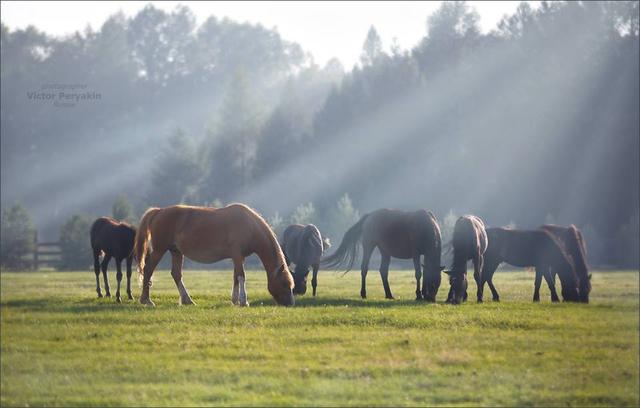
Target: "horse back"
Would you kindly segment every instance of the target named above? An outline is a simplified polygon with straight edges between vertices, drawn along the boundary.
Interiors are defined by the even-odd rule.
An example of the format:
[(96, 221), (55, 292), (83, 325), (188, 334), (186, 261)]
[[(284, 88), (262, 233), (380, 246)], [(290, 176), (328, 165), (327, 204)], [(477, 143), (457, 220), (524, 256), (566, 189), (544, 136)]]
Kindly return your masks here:
[(457, 220), (454, 229), (453, 238), (452, 242), (455, 253), (459, 253), (463, 255), (465, 261), (472, 258), (482, 255), (486, 251), (488, 240), (483, 221), (479, 217), (471, 215), (464, 215)]
[(506, 228), (490, 228), (486, 230), (489, 243), (487, 253), (491, 253), (491, 257), (497, 257), (500, 262), (506, 262), (512, 265), (522, 267), (534, 267), (543, 265), (561, 267), (566, 267), (567, 263), (567, 258), (562, 245), (551, 233), (543, 230), (517, 230)]
[(393, 257), (404, 259), (408, 259), (420, 254), (432, 251), (436, 246), (440, 251), (441, 239), (440, 230), (434, 215), (425, 209), (412, 212), (407, 212), (399, 210), (381, 209), (371, 213), (363, 226), (363, 240), (378, 246)]
[(313, 264), (319, 262), (324, 250), (322, 238), (320, 232), (316, 226), (312, 224), (304, 225), (298, 224), (294, 224), (287, 227), (284, 232), (282, 246), (284, 251), (292, 262), (299, 264)]

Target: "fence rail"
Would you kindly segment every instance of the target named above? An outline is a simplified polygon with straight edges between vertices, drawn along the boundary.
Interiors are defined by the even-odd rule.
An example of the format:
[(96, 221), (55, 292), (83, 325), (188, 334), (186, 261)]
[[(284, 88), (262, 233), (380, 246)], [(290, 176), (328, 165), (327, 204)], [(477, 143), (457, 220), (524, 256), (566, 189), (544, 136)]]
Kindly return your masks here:
[(57, 268), (61, 262), (61, 254), (62, 254), (59, 242), (38, 242), (38, 237), (37, 232), (34, 235), (34, 244), (33, 263), (32, 265), (33, 269), (37, 271), (41, 267), (45, 266)]

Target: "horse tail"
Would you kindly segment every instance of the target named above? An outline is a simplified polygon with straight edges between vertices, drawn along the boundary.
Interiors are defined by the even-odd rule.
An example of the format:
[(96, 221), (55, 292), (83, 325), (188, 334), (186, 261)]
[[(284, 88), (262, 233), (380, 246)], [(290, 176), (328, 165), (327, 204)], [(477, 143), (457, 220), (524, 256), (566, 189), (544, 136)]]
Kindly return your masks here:
[(342, 241), (334, 253), (327, 257), (321, 260), (321, 264), (330, 267), (337, 267), (345, 263), (348, 272), (352, 267), (358, 252), (357, 245), (361, 238), (363, 225), (369, 214), (365, 214), (361, 219), (348, 230), (344, 234)]
[(160, 209), (158, 208), (149, 208), (143, 215), (140, 221), (139, 226), (136, 232), (134, 243), (134, 256), (138, 263), (138, 271), (141, 279), (142, 277), (145, 264), (145, 260), (151, 238), (150, 224), (153, 218)]

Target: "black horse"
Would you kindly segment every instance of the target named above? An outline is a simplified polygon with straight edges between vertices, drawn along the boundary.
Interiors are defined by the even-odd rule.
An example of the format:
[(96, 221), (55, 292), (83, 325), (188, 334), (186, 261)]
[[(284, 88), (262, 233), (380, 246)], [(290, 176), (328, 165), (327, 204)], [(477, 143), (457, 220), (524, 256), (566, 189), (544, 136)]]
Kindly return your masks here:
[(296, 264), (295, 270), (292, 274), (295, 285), (293, 291), (294, 294), (303, 295), (306, 293), (307, 285), (307, 277), (309, 273), (309, 267), (313, 268), (312, 282), (313, 296), (316, 296), (317, 281), (317, 277), (320, 261), (323, 254), (324, 250), (331, 246), (328, 238), (323, 238), (318, 228), (314, 224), (309, 224), (305, 226), (300, 224), (294, 224), (287, 227), (284, 231), (282, 236), (281, 245), (288, 267), (292, 262)]
[[(132, 270), (133, 250), (136, 231), (135, 227), (123, 222), (119, 222), (109, 217), (100, 217), (93, 224), (90, 231), (91, 246), (93, 251), (95, 275), (96, 275), (96, 289), (98, 297), (102, 297), (99, 279), (100, 269), (102, 270), (107, 298), (111, 296), (107, 275), (107, 268), (110, 260), (113, 256), (116, 260), (117, 274), (117, 284), (116, 301), (121, 303), (120, 290), (120, 286), (122, 278), (122, 273), (121, 266), (122, 260), (126, 259), (127, 275), (127, 293), (130, 300), (132, 299), (130, 282)], [(102, 253), (103, 259), (101, 264), (99, 258)]]
[[(489, 244), (484, 256), (484, 266), (482, 270), (482, 280), (478, 293), (478, 301), (482, 302), (482, 297), (484, 282), (491, 282), (494, 273), (500, 263), (505, 262), (517, 267), (536, 267), (536, 277), (545, 277), (551, 293), (551, 300), (555, 302), (559, 301), (553, 277), (556, 272), (560, 278), (562, 289), (562, 296), (565, 301), (578, 301), (578, 281), (572, 261), (565, 251), (563, 244), (550, 233), (541, 229), (535, 230), (518, 230), (506, 228), (488, 228), (486, 231)], [(539, 282), (536, 282), (533, 301), (539, 301)], [(499, 296), (494, 286), (489, 284), (494, 300), (499, 300)]]
[(444, 272), (449, 275), (450, 285), (450, 291), (447, 299), (447, 303), (458, 304), (467, 299), (467, 261), (472, 260), (474, 267), (474, 278), (477, 284), (479, 296), (478, 298), (481, 302), (480, 290), (481, 284), (481, 279), (480, 274), (482, 270), (484, 257), (483, 256), (487, 248), (488, 241), (484, 223), (479, 217), (472, 215), (466, 215), (459, 218), (456, 222), (454, 229), (452, 242), (453, 252), (453, 264), (451, 270)]
[[(556, 225), (547, 224), (540, 227), (540, 228), (549, 232), (564, 244), (567, 253), (571, 258), (574, 264), (576, 274), (579, 281), (578, 287), (579, 289), (579, 297), (581, 302), (588, 303), (591, 289), (591, 275), (588, 271), (588, 267), (586, 261), (586, 243), (580, 230), (574, 224), (568, 227), (564, 227)], [(536, 275), (536, 283), (541, 279)]]
[[(347, 270), (351, 269), (357, 255), (357, 243), (362, 240), (363, 254), (361, 269), (361, 297), (366, 299), (366, 278), (373, 249), (378, 248), (382, 256), (380, 270), (381, 277), (387, 300), (393, 298), (388, 281), (388, 272), (391, 256), (402, 259), (413, 259), (416, 281), (416, 298), (434, 302), (441, 282), (441, 271), (445, 268), (440, 265), (441, 257), (441, 232), (435, 216), (431, 212), (424, 210), (420, 210), (413, 212), (407, 212), (399, 210), (379, 209), (364, 216), (344, 234), (341, 244), (333, 254), (322, 260), (322, 264), (332, 267), (346, 265)], [(421, 290), (420, 283), (422, 275), (420, 258), (424, 254), (424, 263), (425, 275)]]

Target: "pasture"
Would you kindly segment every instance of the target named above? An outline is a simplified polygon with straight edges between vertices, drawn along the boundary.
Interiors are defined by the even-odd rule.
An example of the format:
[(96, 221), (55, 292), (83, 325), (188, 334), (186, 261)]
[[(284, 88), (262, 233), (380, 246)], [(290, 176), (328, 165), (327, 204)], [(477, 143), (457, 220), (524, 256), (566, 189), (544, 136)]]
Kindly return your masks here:
[[(639, 289), (638, 272), (594, 272), (591, 304), (550, 304), (548, 289), (543, 285), (540, 304), (532, 304), (533, 272), (497, 273), (494, 280), (502, 299), (501, 303), (444, 305), (449, 283), (444, 279), (435, 305), (415, 302), (413, 271), (391, 271), (389, 279), (396, 300), (385, 300), (378, 272), (370, 270), (367, 301), (359, 298), (360, 273), (355, 271), (345, 275), (320, 270), (317, 299), (306, 293), (293, 308), (277, 307), (267, 291), (264, 271), (247, 272), (248, 309), (230, 305), (231, 272), (205, 272), (185, 270), (184, 282), (198, 306), (177, 306), (178, 294), (168, 270), (156, 271), (151, 295), (157, 306), (150, 309), (130, 300), (116, 305), (114, 298), (96, 298), (94, 272), (1, 273), (1, 406), (55, 405), (60, 406), (292, 405), (299, 406), (346, 405), (410, 406), (453, 405), (637, 406), (639, 402)], [(471, 278), (468, 298), (475, 299), (475, 284)], [(115, 294), (115, 273), (110, 269), (111, 292)], [(135, 298), (141, 294), (136, 282), (133, 286)]]

